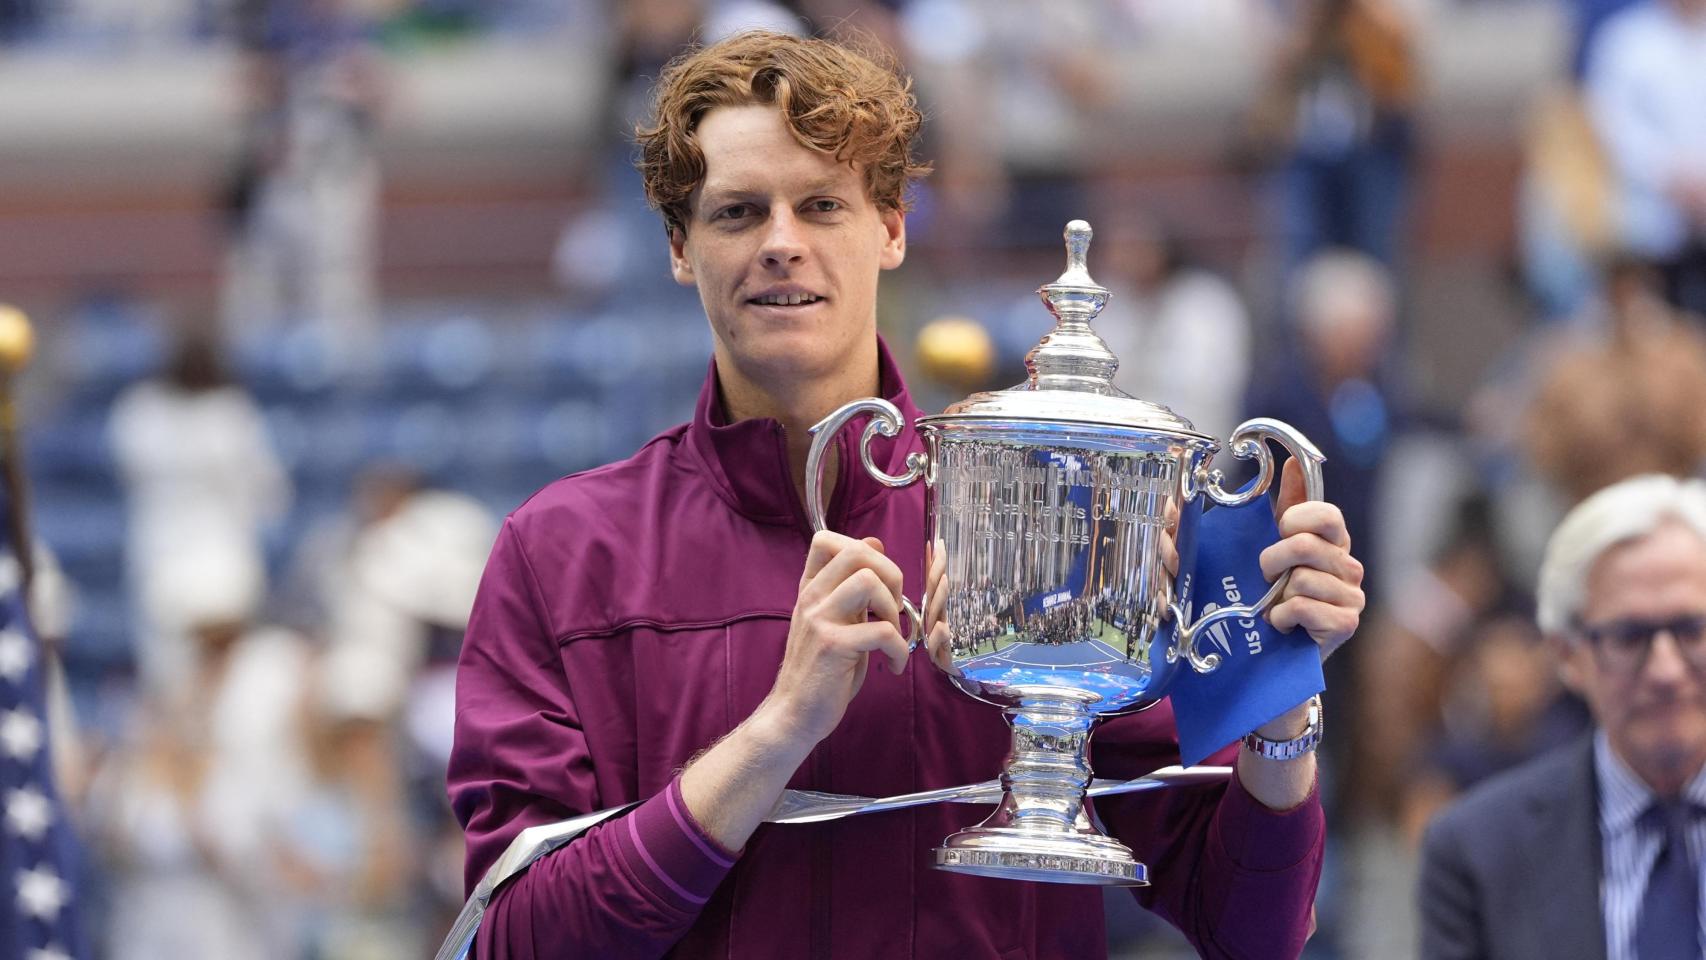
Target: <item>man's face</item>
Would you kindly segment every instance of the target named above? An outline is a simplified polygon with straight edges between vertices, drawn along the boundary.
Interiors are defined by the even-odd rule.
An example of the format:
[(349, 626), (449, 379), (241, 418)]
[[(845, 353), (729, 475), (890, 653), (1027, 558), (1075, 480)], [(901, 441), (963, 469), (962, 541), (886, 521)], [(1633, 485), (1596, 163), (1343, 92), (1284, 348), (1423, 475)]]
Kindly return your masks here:
[(705, 179), (691, 197), (686, 230), (671, 236), (672, 271), (678, 283), (696, 285), (713, 332), (718, 363), (722, 372), (773, 388), (833, 377), (865, 340), (874, 345), (878, 272), (900, 265), (905, 253), (904, 217), (899, 211), (881, 210), (866, 193), (862, 170), (801, 146), (789, 133), (778, 108), (747, 105), (713, 108), (702, 117), (696, 135), (706, 163)]
[[(1652, 637), (1643, 657), (1615, 656), (1608, 642), (1576, 638), (1568, 643), (1564, 679), (1586, 699), (1595, 718), (1624, 762), (1659, 792), (1675, 791), (1706, 763), (1706, 669), (1690, 664), (1679, 638), (1663, 630)], [(1667, 523), (1650, 534), (1616, 546), (1602, 554), (1590, 572), (1581, 622), (1589, 630), (1622, 623), (1658, 624), (1706, 614), (1706, 541), (1679, 523)]]

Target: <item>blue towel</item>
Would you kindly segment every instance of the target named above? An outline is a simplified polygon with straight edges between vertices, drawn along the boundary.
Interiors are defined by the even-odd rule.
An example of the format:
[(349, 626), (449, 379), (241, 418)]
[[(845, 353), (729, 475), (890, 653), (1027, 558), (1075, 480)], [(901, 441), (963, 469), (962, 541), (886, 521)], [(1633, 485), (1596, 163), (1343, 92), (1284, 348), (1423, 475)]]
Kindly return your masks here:
[[(1224, 621), (1210, 629), (1208, 639), (1200, 640), (1198, 650), (1218, 652), (1223, 660), (1213, 673), (1199, 675), (1185, 663), (1171, 693), (1180, 744), (1181, 762), (1191, 766), (1325, 689), (1317, 644), (1302, 629), (1281, 634), (1264, 619)], [(1280, 538), (1268, 497), (1261, 497), (1239, 508), (1216, 507), (1203, 512), (1188, 510), (1181, 519), (1182, 531), (1195, 526), (1194, 557), (1181, 555), (1181, 569), (1195, 571), (1184, 588), (1183, 607), (1192, 621), (1208, 609), (1258, 600), (1270, 586), (1260, 571), (1259, 553)]]

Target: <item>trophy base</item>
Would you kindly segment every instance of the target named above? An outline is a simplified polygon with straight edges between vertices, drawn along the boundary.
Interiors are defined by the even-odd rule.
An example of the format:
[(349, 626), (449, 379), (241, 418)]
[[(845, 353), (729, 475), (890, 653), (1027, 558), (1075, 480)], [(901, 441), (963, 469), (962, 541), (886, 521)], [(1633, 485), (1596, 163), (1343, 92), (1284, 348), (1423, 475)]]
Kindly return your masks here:
[(937, 868), (972, 875), (1045, 882), (1111, 886), (1148, 886), (1147, 869), (1124, 844), (1104, 836), (1092, 834), (1040, 834), (1036, 831), (1002, 827), (977, 826), (951, 835), (934, 853)]

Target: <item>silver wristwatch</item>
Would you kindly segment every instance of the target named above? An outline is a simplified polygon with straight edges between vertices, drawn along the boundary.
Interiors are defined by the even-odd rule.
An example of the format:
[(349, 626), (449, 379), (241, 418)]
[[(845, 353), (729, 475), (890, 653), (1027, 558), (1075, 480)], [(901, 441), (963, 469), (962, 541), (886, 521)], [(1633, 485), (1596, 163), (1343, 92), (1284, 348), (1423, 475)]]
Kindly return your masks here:
[(1247, 734), (1242, 741), (1243, 747), (1259, 756), (1274, 760), (1292, 760), (1314, 751), (1322, 740), (1324, 722), (1321, 697), (1317, 695), (1308, 700), (1307, 726), (1298, 736), (1288, 740), (1278, 741), (1267, 739), (1254, 732)]

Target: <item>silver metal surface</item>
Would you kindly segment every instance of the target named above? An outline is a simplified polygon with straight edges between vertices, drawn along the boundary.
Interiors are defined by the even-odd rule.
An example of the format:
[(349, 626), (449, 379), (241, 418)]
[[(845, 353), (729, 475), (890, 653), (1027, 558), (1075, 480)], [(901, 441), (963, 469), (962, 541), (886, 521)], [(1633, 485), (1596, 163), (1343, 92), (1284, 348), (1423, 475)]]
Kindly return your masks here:
[(1057, 281), (1038, 290), (1057, 324), (1027, 357), (1028, 381), (1012, 389), (978, 394), (916, 424), (927, 453), (909, 455), (907, 473), (895, 477), (875, 469), (867, 449), (872, 436), (898, 434), (901, 412), (882, 399), (860, 400), (842, 407), (817, 426), (808, 460), (808, 503), (814, 525), (823, 530), (821, 479), (824, 456), (838, 431), (858, 415), (871, 415), (859, 448), (867, 471), (892, 487), (922, 479), (926, 486), (927, 560), (922, 619), (906, 605), (934, 663), (964, 692), (1002, 708), (1012, 730), (1001, 801), (987, 821), (951, 836), (937, 852), (937, 866), (962, 872), (1074, 883), (1142, 883), (1145, 871), (1124, 845), (1100, 833), (1085, 813), (1090, 736), (1097, 718), (1148, 708), (1163, 697), (1182, 670), (1214, 671), (1221, 658), (1198, 650), (1196, 641), (1223, 620), (1260, 617), (1285, 589), (1283, 576), (1256, 603), (1218, 608), (1193, 622), (1178, 568), (1207, 501), (1231, 507), (1264, 496), (1276, 475), (1269, 441), (1284, 444), (1304, 467), (1306, 497), (1321, 498), (1321, 454), (1299, 432), (1276, 420), (1256, 419), (1241, 425), (1231, 440), (1234, 456), (1257, 460), (1258, 478), (1245, 492), (1227, 492), (1219, 472), (1208, 469), (1220, 445), (1166, 407), (1125, 396), (1110, 382), (1119, 362), (1089, 326), (1109, 296), (1087, 273), (1089, 225), (1075, 220), (1066, 228), (1067, 268)]

